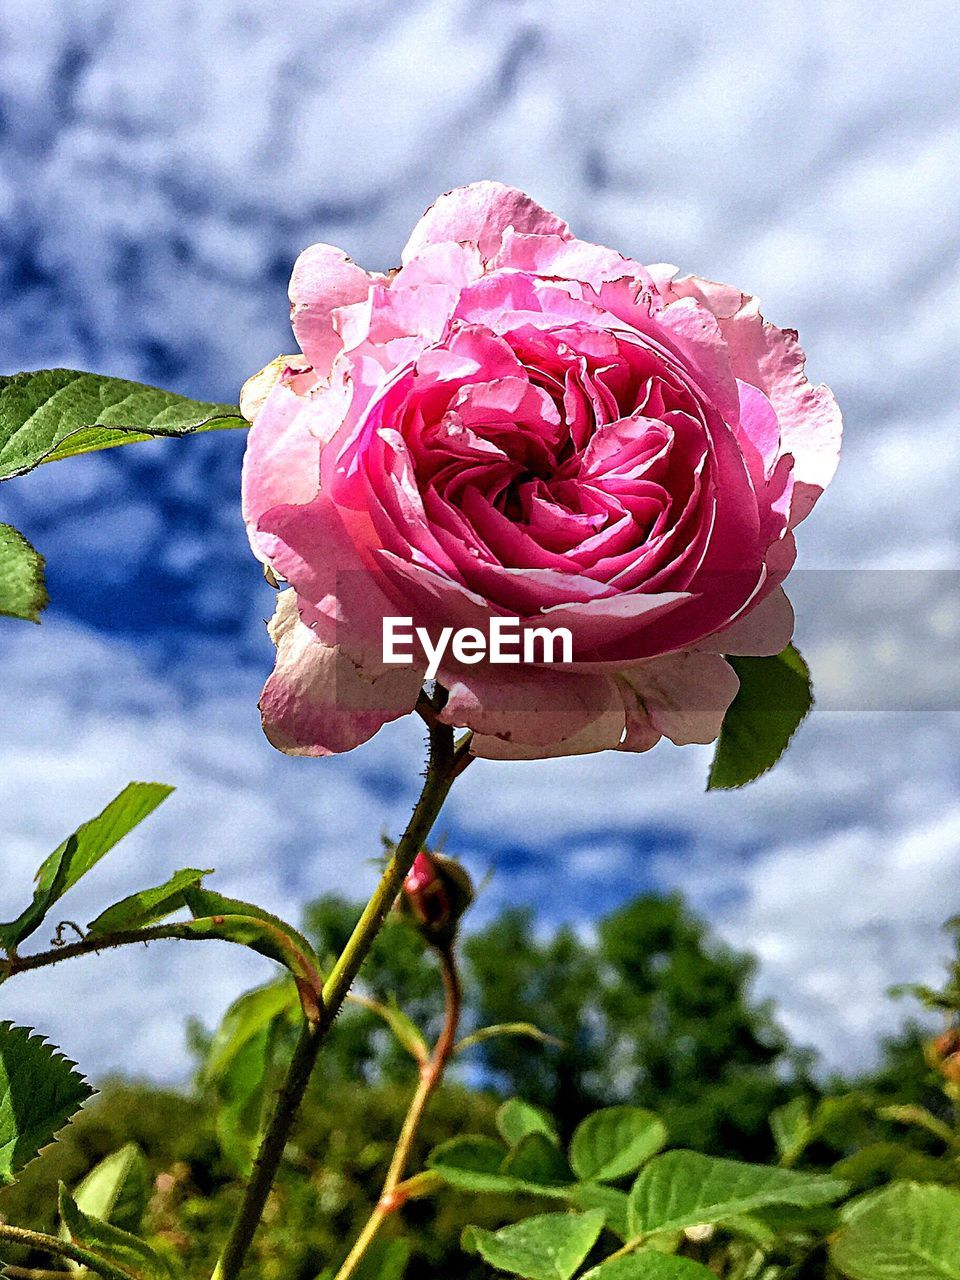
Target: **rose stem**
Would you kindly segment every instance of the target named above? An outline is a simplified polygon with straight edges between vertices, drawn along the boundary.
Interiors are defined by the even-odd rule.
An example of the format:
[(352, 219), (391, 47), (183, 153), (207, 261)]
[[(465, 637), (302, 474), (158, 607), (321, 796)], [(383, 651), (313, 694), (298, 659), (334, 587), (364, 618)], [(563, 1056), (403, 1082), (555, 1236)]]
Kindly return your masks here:
[(424, 785), (412, 816), (378, 884), (348, 942), (324, 984), (320, 1020), (303, 1025), (284, 1085), (280, 1092), (241, 1205), (211, 1280), (236, 1280), (258, 1226), (298, 1110), (304, 1096), (320, 1048), (400, 890), (405, 877), (433, 827), (454, 780), (470, 761), (468, 737), (455, 744), (452, 728), (435, 720), (429, 724), (429, 754)]
[(364, 1228), (334, 1280), (349, 1280), (388, 1217), (402, 1207), (407, 1198), (402, 1180), (419, 1126), (431, 1097), (441, 1079), (454, 1048), (462, 1003), (462, 988), (452, 944), (438, 949), (445, 994), (445, 1010), (443, 1026), (430, 1058), (421, 1068), (419, 1082), (404, 1121), (379, 1199)]

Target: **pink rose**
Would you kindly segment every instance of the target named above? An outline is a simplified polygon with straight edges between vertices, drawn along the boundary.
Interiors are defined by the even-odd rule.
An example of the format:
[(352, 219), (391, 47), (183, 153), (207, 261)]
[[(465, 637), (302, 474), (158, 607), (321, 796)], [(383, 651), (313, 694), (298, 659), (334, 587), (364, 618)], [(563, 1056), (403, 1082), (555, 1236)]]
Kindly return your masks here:
[(242, 404), (253, 421), (244, 467), (243, 506), (255, 554), (288, 584), (271, 625), (278, 661), (261, 700), (266, 734), (284, 752), (321, 755), (350, 749), (414, 707), (427, 667), (421, 653), (411, 666), (383, 662), (383, 617), (410, 617), (434, 636), (444, 627), (488, 629), (492, 616), (519, 619), (519, 628), (566, 627), (572, 636), (571, 662), (499, 665), (444, 659), (437, 677), (450, 693), (442, 718), (474, 730), (473, 752), (492, 758), (533, 758), (606, 749), (649, 750), (664, 734), (678, 744), (713, 741), (739, 682), (722, 655), (772, 655), (788, 645), (794, 617), (781, 585), (795, 559), (793, 529), (809, 512), (836, 470), (841, 418), (830, 390), (808, 383), (796, 335), (763, 322), (754, 298), (662, 265), (646, 266), (574, 237), (564, 222), (515, 189), (485, 181), (447, 193), (419, 220), (396, 272), (370, 275), (332, 246), (313, 245), (296, 262), (290, 287), (294, 331), (304, 355), (281, 359), (246, 385)]

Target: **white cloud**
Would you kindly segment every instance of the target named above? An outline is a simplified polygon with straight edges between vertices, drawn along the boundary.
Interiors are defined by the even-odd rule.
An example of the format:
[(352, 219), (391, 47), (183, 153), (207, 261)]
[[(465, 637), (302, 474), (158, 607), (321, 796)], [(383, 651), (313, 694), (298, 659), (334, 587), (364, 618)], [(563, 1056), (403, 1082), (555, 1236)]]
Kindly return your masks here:
[[(799, 327), (814, 377), (830, 381), (847, 415), (847, 449), (836, 483), (800, 537), (806, 566), (948, 569), (957, 567), (958, 392), (955, 226), (960, 225), (954, 6), (931, 2), (915, 14), (906, 40), (898, 6), (814, 2), (708, 8), (552, 0), (301, 5), (78, 0), (48, 5), (6, 0), (0, 12), (0, 103), (5, 169), (0, 178), (0, 256), (10, 276), (0, 328), (7, 367), (63, 363), (176, 382), (181, 389), (224, 399), (290, 341), (283, 279), (296, 251), (313, 238), (340, 243), (370, 267), (390, 266), (424, 205), (454, 183), (492, 175), (525, 187), (568, 217), (576, 229), (648, 260), (667, 260), (759, 293), (772, 320)], [(224, 887), (295, 915), (305, 898), (335, 883), (359, 892), (380, 827), (400, 824), (420, 759), (415, 726), (395, 726), (350, 759), (319, 764), (282, 760), (260, 740), (255, 705), (259, 676), (238, 657), (269, 662), (261, 625), (269, 599), (246, 555), (236, 509), (237, 442), (207, 439), (66, 463), (3, 489), (3, 512), (37, 538), (63, 582), (59, 613), (38, 634), (4, 627), (0, 912), (16, 910), (36, 860), (135, 775), (179, 782), (178, 794), (64, 905), (77, 916), (184, 863), (213, 861)], [(658, 882), (687, 888), (734, 942), (762, 952), (761, 979), (795, 1029), (838, 1062), (892, 1014), (883, 986), (931, 973), (940, 918), (956, 909), (956, 591), (949, 579), (809, 576), (796, 584), (801, 640), (818, 676), (824, 706), (779, 769), (743, 794), (700, 795), (709, 752), (662, 747), (646, 758), (591, 758), (529, 766), (477, 765), (465, 776), (447, 822), (481, 871), (493, 846), (522, 850), (493, 881), (484, 911), (514, 895), (581, 924), (616, 895), (649, 883), (658, 840), (672, 845), (654, 864)], [(3, 989), (4, 1010), (42, 1025), (98, 1071), (126, 1064), (164, 1077), (182, 1072), (181, 1012), (212, 1014), (251, 976), (238, 957), (200, 946), (128, 956), (132, 989), (102, 960), (79, 966), (63, 1000), (47, 974)], [(176, 670), (165, 669), (172, 640), (104, 638), (64, 620), (70, 597), (111, 586), (118, 599), (155, 566), (186, 584), (180, 596), (149, 601), (186, 651)], [(129, 1044), (115, 1029), (131, 1018)]]

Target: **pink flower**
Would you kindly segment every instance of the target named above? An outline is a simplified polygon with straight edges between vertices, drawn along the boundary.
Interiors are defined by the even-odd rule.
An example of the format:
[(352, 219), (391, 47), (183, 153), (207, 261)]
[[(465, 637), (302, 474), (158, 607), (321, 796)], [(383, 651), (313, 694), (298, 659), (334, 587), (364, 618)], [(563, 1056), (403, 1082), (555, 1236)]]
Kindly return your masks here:
[(678, 743), (713, 741), (739, 682), (722, 655), (776, 654), (789, 642), (794, 618), (781, 584), (795, 560), (794, 528), (810, 511), (836, 469), (841, 433), (840, 413), (828, 388), (808, 383), (796, 335), (763, 322), (754, 298), (662, 265), (646, 266), (576, 238), (563, 221), (517, 190), (485, 181), (447, 193), (419, 220), (396, 272), (371, 276), (332, 246), (316, 245), (299, 256), (291, 283), (293, 325), (303, 356), (281, 358), (246, 386), (242, 403), (253, 423), (244, 466), (243, 501), (250, 541), (257, 556), (288, 584), (271, 625), (278, 660), (261, 702), (266, 734), (284, 752), (318, 755), (349, 750), (413, 708), (427, 668), (421, 653), (411, 666), (384, 663), (382, 618), (407, 616), (434, 636), (444, 627), (488, 629), (492, 616), (517, 618), (521, 628), (566, 627), (572, 636), (571, 662), (506, 665), (461, 662), (447, 652), (437, 677), (450, 693), (442, 718), (474, 730), (473, 752), (496, 758), (533, 758), (606, 749), (648, 750), (664, 735)]

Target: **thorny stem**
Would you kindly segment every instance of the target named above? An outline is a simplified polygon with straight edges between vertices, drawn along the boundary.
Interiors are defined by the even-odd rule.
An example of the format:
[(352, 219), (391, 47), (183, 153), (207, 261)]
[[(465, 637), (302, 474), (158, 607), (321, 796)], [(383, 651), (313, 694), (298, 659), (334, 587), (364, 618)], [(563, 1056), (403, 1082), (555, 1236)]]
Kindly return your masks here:
[(429, 755), (424, 785), (411, 818), (353, 932), (324, 985), (319, 1020), (303, 1026), (285, 1084), (281, 1089), (238, 1213), (211, 1280), (236, 1280), (259, 1224), (319, 1050), (401, 888), (404, 879), (427, 838), (454, 781), (469, 762), (469, 734), (455, 744), (452, 729), (434, 719), (429, 725)]
[[(41, 1251), (56, 1257), (66, 1259), (88, 1267), (94, 1259), (91, 1253), (68, 1242), (45, 1234), (5, 1224), (0, 1224), (0, 1240), (5, 1240), (25, 1248)], [(130, 1280), (130, 1273), (117, 1267), (99, 1258), (95, 1258), (97, 1273), (106, 1280)], [(19, 1269), (19, 1275), (41, 1275), (45, 1273)], [(18, 1270), (6, 1267), (7, 1274), (18, 1274)]]
[(408, 1197), (404, 1189), (411, 1185), (402, 1181), (422, 1118), (454, 1050), (462, 1005), (462, 989), (452, 945), (438, 950), (445, 993), (445, 1008), (443, 1025), (429, 1060), (421, 1066), (419, 1083), (407, 1112), (378, 1202), (334, 1280), (349, 1280), (388, 1217), (402, 1207)]

